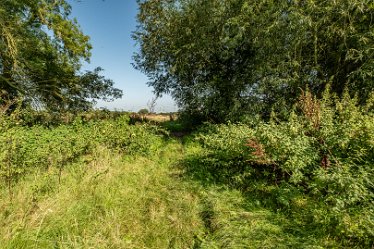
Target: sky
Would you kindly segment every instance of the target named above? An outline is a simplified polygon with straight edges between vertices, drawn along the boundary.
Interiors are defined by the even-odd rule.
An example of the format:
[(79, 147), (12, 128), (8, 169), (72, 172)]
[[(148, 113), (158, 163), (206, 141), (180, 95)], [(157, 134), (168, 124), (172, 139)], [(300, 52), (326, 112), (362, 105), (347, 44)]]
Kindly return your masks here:
[[(136, 0), (68, 0), (72, 7), (72, 13), (71, 18), (76, 18), (84, 34), (90, 36), (90, 41), (93, 47), (90, 64), (83, 64), (83, 70), (91, 70), (99, 66), (104, 69), (103, 75), (115, 82), (115, 87), (123, 90), (124, 94), (122, 98), (111, 102), (105, 102), (99, 101), (96, 108), (105, 107), (112, 110), (116, 109), (120, 110), (136, 112), (143, 108), (147, 108), (147, 103), (155, 96), (152, 92), (152, 88), (147, 86), (148, 78), (139, 71), (135, 70), (131, 64), (133, 54), (139, 49), (131, 36), (132, 32), (136, 30), (136, 17), (138, 9)], [(157, 112), (170, 112), (178, 110), (170, 96), (169, 95), (157, 100), (155, 108)]]

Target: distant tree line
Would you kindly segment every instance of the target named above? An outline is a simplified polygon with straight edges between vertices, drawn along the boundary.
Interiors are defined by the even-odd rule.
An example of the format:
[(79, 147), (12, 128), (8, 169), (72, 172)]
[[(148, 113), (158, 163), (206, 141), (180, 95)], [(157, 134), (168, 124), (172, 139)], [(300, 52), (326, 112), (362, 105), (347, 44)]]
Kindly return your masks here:
[(373, 90), (374, 54), (374, 5), (372, 0), (338, 0), (334, 1), (296, 0), (154, 0), (138, 0), (140, 10), (138, 16), (138, 27), (133, 36), (140, 45), (140, 51), (134, 56), (135, 66), (149, 77), (149, 86), (153, 87), (156, 94), (171, 94), (181, 108), (187, 113), (218, 122), (236, 120), (245, 114), (259, 114), (263, 117), (269, 117), (271, 110), (286, 114), (297, 100), (302, 90), (308, 88), (315, 95), (320, 97), (326, 86), (330, 84), (332, 92), (340, 96), (346, 87), (351, 94), (357, 94), (360, 103), (364, 104)]

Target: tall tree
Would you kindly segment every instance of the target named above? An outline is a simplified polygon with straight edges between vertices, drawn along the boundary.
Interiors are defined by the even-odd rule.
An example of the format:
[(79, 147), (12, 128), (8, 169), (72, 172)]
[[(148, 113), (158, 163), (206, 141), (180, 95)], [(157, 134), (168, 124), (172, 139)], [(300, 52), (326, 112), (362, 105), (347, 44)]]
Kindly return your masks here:
[(288, 110), (296, 100), (301, 88), (309, 87), (315, 94), (320, 94), (328, 82), (339, 95), (346, 86), (353, 92), (359, 91), (360, 98), (363, 102), (373, 89), (372, 73), (374, 68), (373, 22), (374, 10), (372, 0), (348, 0), (326, 1), (304, 0), (284, 0), (280, 1), (264, 0), (139, 0), (140, 11), (138, 17), (139, 26), (133, 36), (140, 43), (140, 50), (134, 57), (136, 67), (145, 73), (150, 79), (149, 83), (157, 94), (170, 93), (181, 107), (217, 121), (231, 120), (243, 113), (260, 113), (267, 116), (272, 108)]
[(140, 25), (134, 36), (141, 46), (141, 50), (135, 57), (136, 67), (146, 73), (150, 79), (149, 85), (154, 87), (156, 94), (170, 93), (181, 107), (190, 112), (200, 113), (207, 117), (219, 121), (226, 120), (228, 116), (233, 116), (247, 104), (246, 97), (246, 92), (250, 90), (251, 81), (246, 79), (251, 76), (253, 51), (250, 45), (250, 41), (241, 35), (235, 22), (234, 18), (241, 6), (234, 1), (220, 1), (216, 0), (210, 1), (199, 0), (195, 1), (158, 1), (139, 1), (140, 11), (138, 18)]
[(331, 85), (333, 91), (340, 95), (346, 87), (353, 93), (358, 93), (361, 103), (365, 101), (374, 88), (373, 80), (374, 60), (374, 4), (368, 0), (306, 1), (281, 1), (275, 2), (264, 0), (253, 5), (256, 15), (250, 18), (243, 12), (240, 17), (243, 22), (255, 21), (261, 28), (255, 28), (254, 46), (258, 56), (256, 71), (261, 80), (260, 92), (269, 103), (280, 106), (285, 100), (292, 104), (297, 96), (300, 88), (309, 87), (314, 94), (320, 95), (327, 84)]
[[(41, 105), (45, 108), (64, 109), (72, 106), (85, 108), (89, 108), (91, 104), (88, 98), (98, 98), (109, 95), (116, 97), (120, 97), (122, 93), (120, 90), (113, 88), (113, 82), (99, 75), (101, 68), (85, 74), (80, 72), (82, 60), (89, 61), (91, 47), (88, 36), (84, 35), (75, 19), (70, 19), (71, 7), (65, 0), (2, 0), (0, 4), (0, 95), (2, 99), (13, 99), (21, 95), (27, 100), (37, 105)], [(90, 78), (93, 82), (87, 82)]]

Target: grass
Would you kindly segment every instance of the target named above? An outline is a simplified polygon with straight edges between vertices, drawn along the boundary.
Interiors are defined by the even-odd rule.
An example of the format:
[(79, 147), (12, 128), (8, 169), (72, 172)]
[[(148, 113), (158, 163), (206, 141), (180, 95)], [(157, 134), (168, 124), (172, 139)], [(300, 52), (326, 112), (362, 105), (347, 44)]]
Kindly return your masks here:
[[(232, 187), (232, 185), (222, 180), (212, 168), (208, 168), (201, 164), (205, 157), (204, 150), (192, 142), (186, 143), (186, 152), (183, 161), (180, 165), (184, 172), (183, 177), (185, 180), (194, 182), (196, 187), (195, 191), (199, 193), (201, 209), (201, 213), (200, 217), (204, 223), (205, 231), (204, 235), (200, 240), (200, 248), (304, 248), (352, 248), (352, 245), (346, 246), (342, 245), (337, 238), (331, 238), (328, 233), (321, 231), (310, 224), (306, 224), (302, 216), (304, 211), (300, 206), (301, 210), (297, 213), (300, 217), (290, 214), (275, 205), (272, 200), (275, 196), (265, 193), (273, 191), (270, 189), (265, 189), (260, 192), (258, 185), (248, 189), (237, 189)], [(253, 184), (260, 184), (260, 182), (254, 182)]]
[[(167, 159), (161, 158), (158, 163), (145, 158), (127, 158), (103, 148), (98, 148), (95, 154), (89, 158), (85, 158), (86, 164), (82, 166), (82, 162), (71, 165), (65, 169), (60, 186), (55, 172), (50, 172), (25, 179), (15, 187), (12, 203), (2, 203), (1, 236), (0, 244), (5, 248), (167, 248), (171, 246), (178, 248), (189, 247), (193, 241), (194, 231), (198, 231), (201, 224), (195, 222), (198, 211), (197, 198), (186, 189), (183, 183), (177, 184), (170, 175)], [(6, 192), (2, 192), (2, 200), (6, 200)]]
[(0, 187), (0, 248), (163, 248), (292, 248), (340, 248), (344, 247), (335, 240), (308, 228), (307, 224), (301, 224), (286, 214), (273, 207), (264, 205), (264, 198), (254, 193), (232, 188), (225, 184), (211, 180), (209, 172), (191, 158), (198, 157), (203, 148), (187, 139), (182, 144), (179, 139), (166, 139), (158, 154), (150, 157), (130, 156), (99, 146), (91, 154), (82, 156), (75, 162), (65, 167), (59, 184), (58, 170), (41, 171), (28, 175), (13, 186), (13, 195), (11, 199), (5, 186)]

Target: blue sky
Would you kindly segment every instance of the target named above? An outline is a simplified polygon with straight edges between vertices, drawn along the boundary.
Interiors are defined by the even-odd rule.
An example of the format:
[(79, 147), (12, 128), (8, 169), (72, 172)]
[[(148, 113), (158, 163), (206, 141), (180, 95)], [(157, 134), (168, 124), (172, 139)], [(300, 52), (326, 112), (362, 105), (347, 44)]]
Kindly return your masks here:
[[(131, 37), (132, 32), (136, 29), (136, 16), (138, 9), (136, 0), (68, 0), (72, 7), (72, 18), (76, 18), (82, 29), (85, 34), (90, 36), (93, 47), (91, 60), (91, 64), (85, 64), (83, 69), (91, 70), (99, 66), (105, 70), (103, 74), (114, 81), (116, 87), (122, 89), (124, 93), (123, 98), (112, 102), (99, 102), (97, 107), (106, 107), (110, 109), (118, 109), (128, 111), (137, 111), (142, 108), (146, 108), (148, 103), (154, 96), (151, 88), (146, 85), (147, 77), (140, 72), (134, 69), (132, 65), (132, 55), (138, 49)], [(157, 101), (156, 107), (156, 111), (161, 112), (177, 111), (172, 99), (168, 95)]]

